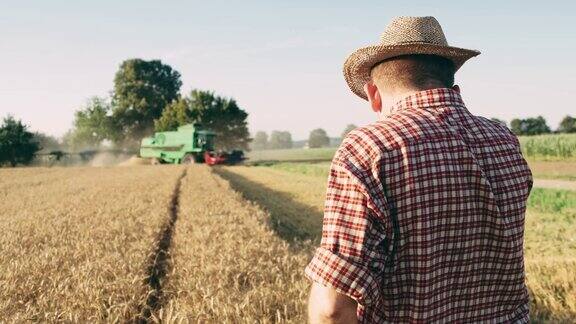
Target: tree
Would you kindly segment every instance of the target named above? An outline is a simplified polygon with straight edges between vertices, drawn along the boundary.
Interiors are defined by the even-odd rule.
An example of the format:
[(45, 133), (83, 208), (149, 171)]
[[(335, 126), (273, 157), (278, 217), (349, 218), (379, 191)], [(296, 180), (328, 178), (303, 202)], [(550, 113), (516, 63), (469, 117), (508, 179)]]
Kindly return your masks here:
[(215, 144), (216, 148), (225, 150), (236, 149), (248, 149), (248, 143), (251, 141), (247, 125), (247, 119), (248, 115), (244, 110), (239, 107), (234, 99), (218, 96), (209, 91), (192, 90), (189, 96), (181, 99), (171, 104), (165, 109), (160, 118), (156, 121), (155, 126), (156, 131), (174, 130), (178, 126), (191, 123), (199, 123), (203, 127), (216, 132)]
[(272, 149), (285, 149), (292, 148), (293, 144), (292, 138), (291, 134), (287, 131), (273, 131), (270, 136), (269, 144), (269, 148)]
[(308, 145), (311, 148), (317, 148), (321, 147), (328, 146), (330, 142), (330, 140), (325, 130), (324, 130), (320, 128), (312, 130), (309, 136)]
[(114, 108), (113, 115), (120, 131), (120, 137), (116, 140), (126, 137), (134, 142), (153, 131), (155, 120), (160, 117), (166, 106), (179, 98), (179, 91), (181, 86), (180, 73), (174, 70), (168, 65), (164, 64), (159, 60), (146, 61), (141, 59), (131, 59), (123, 62), (115, 75), (114, 84), (113, 104)]
[(61, 149), (61, 145), (57, 138), (40, 132), (35, 132), (34, 135), (34, 141), (38, 143), (39, 145), (39, 150), (44, 152), (48, 152), (60, 150)]
[(545, 120), (541, 115), (536, 118), (518, 119), (513, 119), (510, 124), (510, 128), (514, 134), (519, 135), (533, 135), (546, 134), (551, 132)]
[(267, 148), (268, 146), (268, 136), (266, 132), (262, 131), (258, 131), (255, 135), (252, 144), (253, 149), (256, 150), (263, 150)]
[(499, 119), (495, 117), (490, 118), (491, 121), (496, 122), (505, 126), (507, 126), (507, 125), (506, 121)]
[(341, 135), (341, 139), (344, 139), (348, 133), (357, 128), (357, 126), (353, 124), (348, 124), (344, 130)]
[(111, 116), (112, 111), (110, 103), (105, 98), (93, 97), (89, 99), (84, 107), (76, 111), (72, 130), (68, 138), (70, 146), (76, 149), (83, 146), (96, 147), (100, 145), (105, 139), (119, 141), (118, 128), (115, 119)]
[(190, 99), (185, 97), (178, 100), (168, 105), (163, 112), (160, 118), (155, 121), (155, 131), (174, 131), (180, 126), (194, 122), (195, 115), (192, 113), (192, 109)]
[(27, 164), (31, 162), (34, 157), (34, 155), (39, 149), (39, 144), (34, 141), (34, 134), (27, 130), (28, 127), (19, 120), (15, 120), (12, 116), (4, 118), (2, 125), (0, 127), (0, 165), (3, 165), (7, 163), (14, 167), (18, 164)]
[(526, 126), (523, 121), (522, 119), (516, 118), (514, 119), (512, 119), (510, 124), (510, 128), (513, 133), (517, 135), (523, 135), (523, 134), (525, 131)]
[(559, 126), (558, 131), (560, 133), (576, 133), (576, 118), (566, 115), (562, 120)]

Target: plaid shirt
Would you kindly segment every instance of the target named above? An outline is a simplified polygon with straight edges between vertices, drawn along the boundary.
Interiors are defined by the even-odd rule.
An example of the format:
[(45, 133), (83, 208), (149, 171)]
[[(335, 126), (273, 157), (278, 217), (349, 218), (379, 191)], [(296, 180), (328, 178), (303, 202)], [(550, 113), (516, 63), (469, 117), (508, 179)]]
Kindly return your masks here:
[(332, 161), (326, 197), (322, 241), (305, 273), (311, 280), (354, 298), (358, 303), (358, 319), (364, 323), (401, 322), (427, 323), (432, 322), (529, 322), (528, 296), (524, 278), (523, 249), (524, 221), (526, 203), (532, 184), (531, 172), (522, 156), (517, 138), (505, 126), (481, 117), (473, 116), (466, 108), (459, 94), (451, 89), (442, 88), (418, 92), (396, 104), (387, 118), (370, 125), (356, 129), (345, 138)]

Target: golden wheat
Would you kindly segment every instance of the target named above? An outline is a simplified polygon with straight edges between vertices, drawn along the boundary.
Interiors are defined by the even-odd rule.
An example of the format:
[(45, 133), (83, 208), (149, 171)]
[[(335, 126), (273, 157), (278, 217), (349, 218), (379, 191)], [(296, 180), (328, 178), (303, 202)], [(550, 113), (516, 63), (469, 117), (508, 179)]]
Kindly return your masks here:
[[(533, 321), (573, 322), (576, 317), (576, 223), (574, 214), (562, 215), (548, 214), (529, 209), (527, 214), (525, 244), (527, 283), (531, 296), (531, 311)], [(322, 218), (321, 213), (309, 213), (303, 216), (300, 209), (295, 209), (293, 205), (306, 205), (313, 210), (321, 210), (324, 202), (326, 180), (325, 176), (297, 174), (294, 170), (285, 171), (267, 167), (239, 167), (227, 167), (225, 172), (221, 172), (222, 176), (231, 181), (232, 185), (243, 191), (245, 196), (257, 202), (264, 208), (272, 213), (271, 217), (280, 218), (289, 223), (291, 219), (295, 219), (298, 225), (321, 226), (318, 221), (310, 220), (306, 222), (298, 221), (299, 218), (308, 217)], [(318, 233), (318, 229), (299, 229), (309, 233)]]
[(310, 246), (292, 246), (275, 235), (267, 226), (268, 215), (230, 189), (228, 183), (212, 173), (207, 166), (192, 166), (182, 184), (172, 252), (173, 268), (164, 288), (165, 305), (156, 315), (156, 319), (165, 322), (181, 321), (194, 322), (235, 323), (304, 322), (305, 305), (308, 283), (303, 274), (303, 270), (310, 256)]
[(0, 319), (10, 322), (36, 321), (103, 322), (124, 321), (136, 315), (144, 302), (149, 289), (145, 281), (147, 274), (146, 264), (162, 225), (168, 217), (168, 208), (175, 183), (182, 169), (178, 167), (156, 168), (143, 166), (128, 168), (32, 168), (0, 170), (0, 270)]
[[(206, 166), (191, 166), (182, 180), (184, 168), (177, 166), (132, 166), (121, 168), (46, 168), (0, 169), (0, 268), (0, 319), (9, 322), (35, 321), (46, 322), (115, 322), (132, 321), (151, 311), (151, 320), (164, 323), (179, 322), (258, 323), (285, 322), (301, 323), (305, 321), (305, 302), (309, 284), (302, 274), (320, 234), (326, 177), (300, 174), (289, 171), (260, 167), (242, 167), (210, 168)], [(530, 209), (526, 220), (526, 258), (527, 282), (532, 298), (532, 319), (570, 322), (576, 315), (576, 264), (573, 214), (563, 214), (564, 223), (557, 216)]]

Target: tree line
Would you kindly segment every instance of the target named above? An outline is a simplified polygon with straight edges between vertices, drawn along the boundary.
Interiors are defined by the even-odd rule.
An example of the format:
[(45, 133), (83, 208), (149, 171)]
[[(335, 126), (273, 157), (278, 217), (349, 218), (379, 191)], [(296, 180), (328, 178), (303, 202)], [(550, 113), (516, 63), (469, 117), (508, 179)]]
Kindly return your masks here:
[[(0, 166), (7, 165), (29, 164), (38, 151), (48, 152), (66, 149), (72, 150), (82, 147), (97, 147), (103, 142), (107, 140), (116, 145), (137, 145), (138, 137), (145, 135), (152, 130), (159, 131), (173, 130), (181, 125), (194, 122), (203, 123), (207, 128), (219, 131), (217, 146), (224, 149), (238, 148), (247, 149), (250, 142), (250, 148), (257, 150), (293, 148), (295, 144), (289, 131), (272, 131), (269, 136), (266, 132), (260, 131), (250, 138), (246, 121), (247, 113), (238, 107), (234, 99), (225, 98), (208, 91), (192, 90), (187, 97), (163, 95), (155, 86), (147, 85), (136, 77), (132, 77), (131, 81), (125, 81), (124, 74), (136, 75), (123, 65), (131, 65), (130, 60), (123, 63), (115, 80), (120, 89), (124, 89), (123, 83), (139, 83), (145, 88), (149, 87), (163, 98), (173, 98), (162, 110), (158, 118), (144, 109), (148, 104), (163, 105), (160, 101), (145, 100), (149, 94), (132, 84), (131, 91), (121, 90), (122, 95), (113, 94), (111, 98), (92, 97), (85, 106), (75, 112), (74, 126), (61, 140), (38, 132), (31, 132), (23, 122), (10, 116), (4, 118), (0, 127)], [(507, 125), (515, 135), (525, 136), (555, 133), (576, 133), (576, 117), (565, 116), (554, 133), (541, 115), (535, 118), (513, 119), (509, 125), (504, 121), (495, 118), (491, 120)], [(305, 146), (311, 148), (330, 147), (330, 138), (324, 129), (318, 128), (311, 131)], [(350, 123), (342, 132), (340, 139), (357, 127)], [(171, 74), (165, 71), (159, 74)], [(138, 105), (131, 106), (133, 101)]]
[[(509, 125), (504, 121), (497, 118), (491, 118), (491, 120), (502, 124), (510, 128), (513, 133), (519, 136), (526, 136), (555, 133), (576, 133), (576, 118), (568, 115), (561, 120), (558, 128), (554, 131), (548, 126), (546, 120), (541, 116), (523, 119), (517, 118), (512, 120)], [(280, 149), (288, 149), (294, 146), (291, 134), (286, 131), (279, 131), (275, 130), (269, 134), (263, 131), (258, 131), (254, 136), (251, 148), (255, 150)], [(325, 130), (320, 128), (311, 131), (304, 147), (317, 148), (330, 146), (330, 139)], [(349, 123), (340, 136), (340, 140), (344, 138), (348, 133), (358, 126)]]
[(496, 118), (492, 118), (492, 120), (508, 126), (513, 133), (519, 136), (526, 136), (556, 133), (576, 133), (576, 118), (575, 118), (567, 114), (561, 121), (556, 131), (552, 131), (545, 119), (541, 116), (522, 119), (518, 118), (512, 119), (509, 126), (505, 121)]
[[(198, 123), (217, 133), (215, 146), (221, 150), (246, 149), (250, 147), (256, 150), (293, 148), (295, 144), (289, 131), (272, 131), (269, 136), (266, 132), (258, 131), (251, 139), (247, 124), (248, 113), (239, 107), (234, 99), (217, 95), (213, 92), (193, 89), (185, 97), (179, 93), (182, 85), (180, 73), (159, 60), (130, 59), (121, 63), (115, 75), (111, 95), (107, 97), (92, 97), (74, 113), (73, 127), (60, 139), (40, 133), (33, 133), (22, 121), (10, 116), (5, 117), (0, 125), (0, 166), (7, 165), (28, 164), (39, 151), (49, 152), (59, 150), (76, 151), (87, 148), (98, 148), (102, 143), (107, 142), (116, 148), (125, 148), (136, 149), (141, 138), (157, 131), (175, 130), (179, 126), (190, 123)], [(495, 118), (491, 119), (507, 126), (517, 135), (524, 136), (554, 133), (576, 133), (576, 118), (569, 116), (564, 117), (556, 130), (552, 131), (543, 116), (522, 119), (518, 118), (512, 120), (508, 126), (506, 122)], [(330, 146), (332, 141), (324, 129), (318, 128), (311, 131), (306, 142), (306, 147), (315, 148)], [(351, 124), (342, 132), (340, 139), (357, 126)]]
[[(255, 150), (280, 149), (289, 149), (294, 147), (294, 143), (290, 132), (286, 131), (279, 131), (275, 130), (270, 133), (270, 137), (265, 131), (259, 131), (255, 133), (252, 143), (251, 148)], [(325, 130), (321, 128), (318, 128), (311, 131), (304, 147), (313, 148), (330, 147), (330, 138)], [(349, 123), (343, 131), (340, 138), (344, 138), (348, 133), (358, 126)]]

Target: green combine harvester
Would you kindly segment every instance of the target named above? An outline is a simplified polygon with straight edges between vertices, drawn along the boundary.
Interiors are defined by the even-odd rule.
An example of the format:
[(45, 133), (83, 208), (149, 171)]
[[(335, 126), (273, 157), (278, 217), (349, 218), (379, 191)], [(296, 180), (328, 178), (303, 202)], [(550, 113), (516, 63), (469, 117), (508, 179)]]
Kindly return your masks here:
[(214, 132), (202, 129), (199, 124), (188, 124), (178, 128), (176, 131), (158, 132), (153, 136), (142, 139), (140, 150), (140, 157), (145, 158), (150, 158), (153, 164), (167, 163), (180, 164), (205, 163), (209, 165), (222, 164), (232, 164), (240, 162), (244, 160), (243, 152), (239, 150), (235, 150), (231, 152), (214, 152), (214, 139), (216, 135)]

